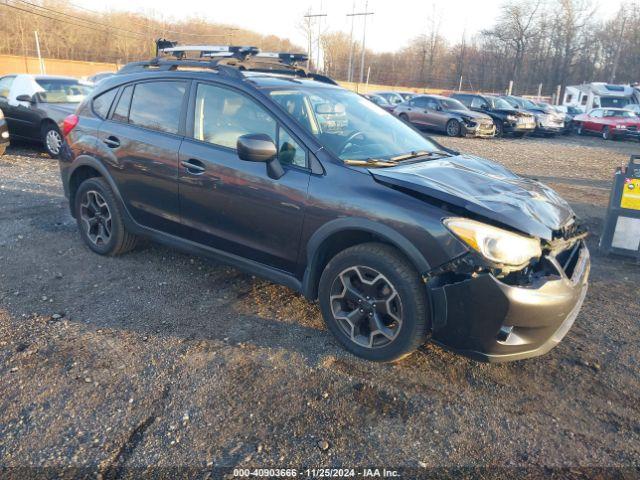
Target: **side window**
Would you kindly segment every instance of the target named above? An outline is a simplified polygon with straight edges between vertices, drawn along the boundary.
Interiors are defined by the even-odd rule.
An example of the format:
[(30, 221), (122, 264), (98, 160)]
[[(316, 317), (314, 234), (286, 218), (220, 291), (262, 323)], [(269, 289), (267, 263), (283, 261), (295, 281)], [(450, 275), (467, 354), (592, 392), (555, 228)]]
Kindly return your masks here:
[(469, 98), (467, 95), (463, 95), (457, 94), (459, 95), (452, 95), (452, 97), (460, 102), (464, 105), (468, 107), (470, 106), (470, 103)]
[(433, 110), (437, 110), (438, 106), (438, 102), (434, 99), (431, 98), (427, 100), (427, 108)]
[(487, 103), (481, 98), (479, 97), (473, 97), (473, 98), (470, 105), (474, 108), (483, 108), (481, 107)]
[(9, 97), (9, 94), (10, 90), (15, 78), (14, 76), (8, 76), (0, 78), (0, 97), (7, 98)]
[(581, 105), (585, 106), (586, 105), (588, 100), (588, 96), (587, 95), (583, 95), (581, 101)]
[(129, 115), (129, 111), (133, 90), (133, 86), (129, 84), (123, 91), (119, 99), (116, 107), (112, 115), (112, 120), (127, 123)]
[(95, 115), (96, 114), (103, 119), (107, 117), (109, 110), (118, 90), (117, 87), (106, 92), (101, 94), (93, 99), (92, 104)]
[(162, 132), (174, 134), (178, 134), (182, 107), (186, 91), (186, 83), (177, 81), (160, 81), (136, 84), (129, 113), (129, 123), (135, 125)]
[(419, 98), (415, 99), (415, 106), (419, 108), (427, 108), (427, 103), (428, 105), (427, 99), (424, 97), (417, 97)]
[(603, 114), (602, 110), (596, 109), (597, 110), (593, 110), (590, 114), (591, 117), (598, 118), (600, 118), (604, 115)]
[(279, 133), (278, 144), (278, 158), (282, 164), (288, 164), (303, 167), (307, 167), (306, 154), (305, 150), (292, 138), (287, 131), (282, 128), (279, 128), (278, 133)]
[(238, 137), (246, 134), (259, 133), (267, 134), (271, 139), (276, 140), (276, 121), (261, 107), (251, 99), (246, 96), (229, 89), (207, 84), (198, 84), (194, 112), (194, 130), (193, 135), (195, 139), (225, 147), (235, 149)]

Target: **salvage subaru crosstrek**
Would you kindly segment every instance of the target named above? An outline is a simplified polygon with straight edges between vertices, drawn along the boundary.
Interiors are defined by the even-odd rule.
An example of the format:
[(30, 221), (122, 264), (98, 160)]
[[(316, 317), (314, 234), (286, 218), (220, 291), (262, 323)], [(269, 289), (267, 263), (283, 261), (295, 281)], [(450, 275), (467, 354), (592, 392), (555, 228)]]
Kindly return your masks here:
[(361, 96), (337, 86), (332, 79), (302, 69), (303, 55), (261, 53), (250, 47), (184, 47), (162, 44), (157, 59), (126, 65), (118, 74), (102, 82), (61, 127), (66, 140), (60, 160), (64, 188), (84, 242), (99, 255), (117, 255), (133, 249), (139, 237), (147, 237), (191, 253), (214, 258), (289, 287), (318, 302), (328, 329), (349, 352), (373, 361), (393, 361), (403, 358), (429, 339), (478, 360), (505, 361), (542, 355), (563, 339), (578, 314), (586, 292), (590, 262), (584, 235), (569, 205), (553, 191), (536, 181), (519, 177), (498, 164), (444, 148)]

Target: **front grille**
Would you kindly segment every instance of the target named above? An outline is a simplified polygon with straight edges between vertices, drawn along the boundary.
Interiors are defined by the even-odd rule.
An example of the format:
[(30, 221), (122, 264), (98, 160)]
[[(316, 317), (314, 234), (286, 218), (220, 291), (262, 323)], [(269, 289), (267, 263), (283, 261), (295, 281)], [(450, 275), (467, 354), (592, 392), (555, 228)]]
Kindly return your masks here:
[(582, 242), (578, 241), (572, 246), (563, 251), (556, 255), (556, 259), (560, 267), (564, 272), (569, 279), (572, 279), (579, 257), (580, 251), (582, 246)]
[(627, 126), (626, 129), (629, 131), (633, 131), (633, 132), (637, 131), (637, 126), (633, 125), (629, 125), (631, 126)]

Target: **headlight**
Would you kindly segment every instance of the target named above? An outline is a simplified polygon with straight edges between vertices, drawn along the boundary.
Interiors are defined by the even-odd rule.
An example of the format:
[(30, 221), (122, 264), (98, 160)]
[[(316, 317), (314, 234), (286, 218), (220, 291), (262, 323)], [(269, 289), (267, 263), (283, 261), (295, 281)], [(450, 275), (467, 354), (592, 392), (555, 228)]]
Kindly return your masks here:
[(518, 119), (518, 117), (514, 115), (508, 115), (506, 118), (507, 121), (512, 122), (516, 122)]
[(615, 128), (618, 129), (624, 129), (627, 127), (624, 125), (617, 124), (616, 126), (615, 124)]
[(540, 257), (542, 253), (540, 240), (515, 233), (470, 219), (453, 217), (444, 220), (445, 226), (455, 234), (458, 238), (492, 262), (513, 266), (519, 266), (525, 264), (532, 258)]
[(4, 117), (2, 110), (0, 110), (0, 119), (3, 119)]

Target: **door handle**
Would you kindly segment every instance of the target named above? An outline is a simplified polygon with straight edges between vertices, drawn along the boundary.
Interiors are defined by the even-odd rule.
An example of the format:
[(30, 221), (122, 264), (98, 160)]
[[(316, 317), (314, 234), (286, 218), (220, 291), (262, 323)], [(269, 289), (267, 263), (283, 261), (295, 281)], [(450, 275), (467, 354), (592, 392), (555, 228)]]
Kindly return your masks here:
[(113, 136), (110, 136), (106, 138), (102, 141), (110, 148), (117, 148), (120, 146), (120, 142), (118, 138)]
[(181, 165), (186, 168), (187, 172), (194, 175), (199, 175), (205, 172), (205, 167), (203, 163), (197, 160), (193, 159), (189, 159), (181, 162)]

